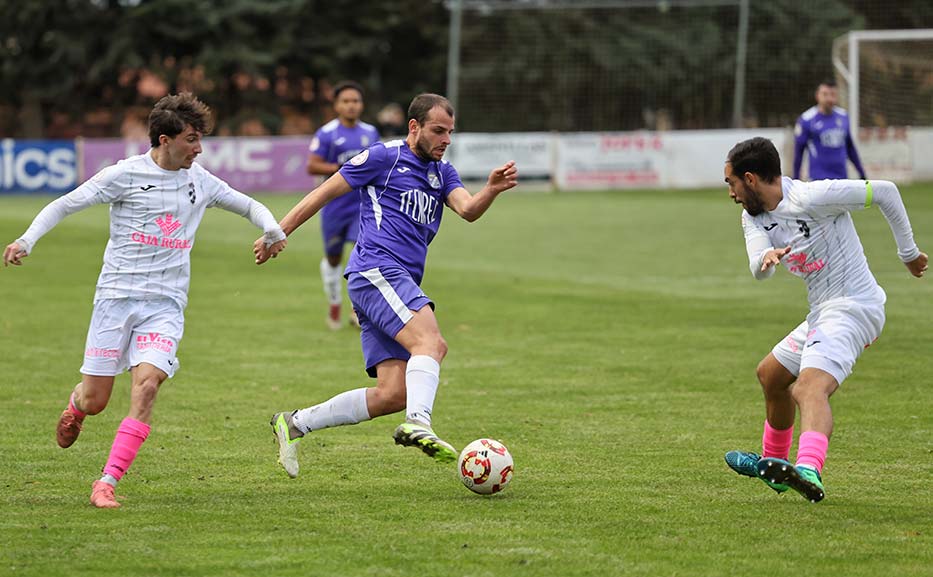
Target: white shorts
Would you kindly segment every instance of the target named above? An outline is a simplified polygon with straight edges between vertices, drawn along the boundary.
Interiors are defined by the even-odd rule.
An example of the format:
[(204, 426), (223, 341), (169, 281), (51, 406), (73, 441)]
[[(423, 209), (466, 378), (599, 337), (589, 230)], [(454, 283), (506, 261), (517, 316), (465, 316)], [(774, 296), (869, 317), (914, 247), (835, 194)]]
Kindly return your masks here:
[(173, 376), (179, 365), (176, 355), (178, 345), (183, 335), (184, 323), (184, 312), (177, 302), (168, 298), (139, 300), (133, 299), (104, 299), (95, 302), (91, 321), (87, 336), (84, 362), (80, 370), (82, 374), (94, 376), (114, 376), (143, 362), (149, 363), (165, 372), (169, 377)]
[(864, 303), (848, 299), (839, 299), (838, 303), (830, 303), (810, 313), (806, 319), (771, 350), (781, 364), (797, 377), (804, 368), (817, 368), (830, 373), (840, 385), (851, 373), (855, 362), (864, 349), (868, 348), (880, 335), (885, 321), (884, 301)]

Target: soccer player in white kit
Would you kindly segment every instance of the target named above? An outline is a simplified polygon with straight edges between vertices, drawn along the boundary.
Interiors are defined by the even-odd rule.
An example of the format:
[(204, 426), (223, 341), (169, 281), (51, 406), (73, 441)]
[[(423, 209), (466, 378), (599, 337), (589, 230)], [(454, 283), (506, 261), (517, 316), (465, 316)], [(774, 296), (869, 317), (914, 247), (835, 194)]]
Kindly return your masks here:
[[(760, 478), (780, 494), (791, 487), (813, 503), (822, 500), (825, 494), (821, 475), (833, 426), (829, 398), (850, 374), (857, 358), (880, 334), (884, 325), (886, 296), (869, 269), (849, 212), (877, 205), (888, 222), (896, 240), (898, 255), (913, 276), (922, 277), (927, 269), (928, 257), (916, 246), (908, 217), (897, 188), (892, 182), (877, 180), (828, 180), (804, 182), (781, 176), (779, 155), (773, 144), (765, 138), (754, 138), (736, 144), (729, 153), (724, 172), (731, 199), (743, 206), (742, 221), (751, 273), (758, 280), (769, 278), (780, 263), (807, 284), (810, 312), (805, 319), (758, 364), (757, 375), (764, 392), (766, 411), (761, 454), (734, 450), (726, 454), (726, 462), (737, 474)], [(788, 462), (796, 408), (800, 410), (801, 427), (796, 464)]]
[(108, 403), (116, 375), (131, 369), (131, 406), (128, 416), (120, 423), (101, 479), (93, 483), (90, 503), (99, 508), (119, 508), (113, 489), (130, 466), (149, 433), (152, 410), (160, 384), (178, 370), (177, 349), (183, 333), (190, 274), (190, 254), (198, 227), (207, 208), (216, 206), (245, 217), (262, 230), (267, 250), (275, 255), (286, 247), (285, 235), (266, 206), (237, 191), (193, 161), (201, 151), (201, 136), (210, 132), (212, 125), (211, 110), (190, 93), (162, 97), (148, 116), (151, 151), (121, 161), (105, 169), (73, 191), (53, 201), (40, 212), (23, 235), (4, 249), (4, 265), (18, 265), (32, 252), (36, 242), (66, 216), (96, 204), (110, 203), (110, 235), (96, 289), (92, 317), (87, 337), (81, 382), (75, 386), (57, 427), (57, 442), (64, 449), (74, 444), (86, 416), (101, 413)]

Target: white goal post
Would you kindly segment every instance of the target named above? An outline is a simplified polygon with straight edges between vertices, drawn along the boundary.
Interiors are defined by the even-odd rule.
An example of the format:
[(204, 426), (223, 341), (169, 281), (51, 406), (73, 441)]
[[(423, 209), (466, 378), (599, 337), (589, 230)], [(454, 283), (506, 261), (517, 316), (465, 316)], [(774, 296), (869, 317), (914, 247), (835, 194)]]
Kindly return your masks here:
[[(852, 31), (834, 40), (832, 57), (834, 68), (844, 81), (844, 89), (848, 96), (848, 109), (853, 137), (857, 139), (862, 125), (862, 115), (866, 112), (861, 109), (861, 90), (863, 82), (862, 76), (864, 72), (860, 66), (863, 55), (863, 47), (869, 43), (882, 43), (891, 44), (895, 43), (920, 42), (916, 48), (924, 47), (919, 53), (901, 52), (889, 58), (896, 66), (911, 67), (929, 80), (933, 76), (933, 59), (926, 57), (933, 46), (933, 29), (901, 29), (899, 30), (872, 30)], [(922, 100), (917, 103), (921, 108), (924, 104)], [(922, 93), (924, 96), (931, 93), (927, 91)], [(914, 123), (898, 122), (902, 125)], [(927, 105), (933, 101), (932, 95)]]

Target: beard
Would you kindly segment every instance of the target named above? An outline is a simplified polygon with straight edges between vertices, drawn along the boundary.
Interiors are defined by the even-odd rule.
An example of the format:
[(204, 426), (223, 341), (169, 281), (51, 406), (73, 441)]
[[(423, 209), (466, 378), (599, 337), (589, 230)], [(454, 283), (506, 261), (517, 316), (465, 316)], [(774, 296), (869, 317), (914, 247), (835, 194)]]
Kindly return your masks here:
[(746, 211), (752, 216), (757, 216), (765, 211), (764, 205), (758, 193), (747, 187), (743, 181), (742, 185), (745, 198), (743, 205)]
[(430, 143), (425, 138), (419, 138), (416, 142), (414, 151), (417, 156), (425, 160), (433, 160), (430, 147)]

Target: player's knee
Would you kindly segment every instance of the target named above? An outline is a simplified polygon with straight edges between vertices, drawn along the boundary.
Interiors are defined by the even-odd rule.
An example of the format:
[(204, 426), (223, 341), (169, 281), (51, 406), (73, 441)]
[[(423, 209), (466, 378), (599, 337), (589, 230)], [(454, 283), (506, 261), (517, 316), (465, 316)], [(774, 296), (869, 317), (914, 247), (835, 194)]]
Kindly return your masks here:
[(791, 394), (795, 402), (798, 406), (813, 403), (819, 403), (826, 402), (829, 396), (826, 391), (815, 383), (802, 381), (795, 384), (791, 390)]
[(438, 333), (434, 345), (435, 352), (436, 354), (435, 359), (439, 361), (443, 360), (445, 358), (448, 351), (448, 346), (444, 338)]
[(109, 395), (102, 392), (95, 392), (87, 393), (86, 391), (80, 400), (80, 409), (88, 415), (96, 415), (103, 411), (106, 407), (109, 401)]
[(763, 390), (766, 395), (785, 394), (788, 388), (794, 382), (795, 378), (786, 368), (769, 355), (758, 364), (756, 371), (756, 375)]
[(763, 359), (758, 365), (756, 369), (756, 376), (763, 389), (767, 390), (769, 382), (768, 375), (768, 370), (767, 359)]

